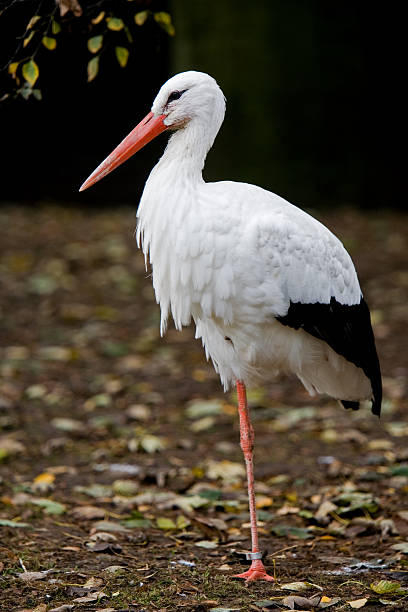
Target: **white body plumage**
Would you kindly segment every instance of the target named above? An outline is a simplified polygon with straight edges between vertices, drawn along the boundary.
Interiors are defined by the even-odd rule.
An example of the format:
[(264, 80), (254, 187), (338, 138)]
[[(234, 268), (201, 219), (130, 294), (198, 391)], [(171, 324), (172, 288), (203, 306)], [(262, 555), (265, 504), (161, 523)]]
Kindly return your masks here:
[[(177, 330), (195, 320), (197, 338), (202, 338), (207, 356), (211, 358), (226, 389), (238, 379), (249, 385), (280, 370), (295, 372), (310, 393), (318, 391), (343, 400), (358, 400), (373, 395), (370, 381), (361, 369), (336, 352), (325, 342), (302, 330), (281, 325), (275, 318), (286, 316), (291, 303), (326, 304), (333, 298), (340, 304), (352, 306), (360, 303), (361, 292), (353, 263), (340, 241), (325, 227), (306, 213), (274, 194), (252, 185), (232, 182), (204, 183), (201, 173), (205, 159), (224, 117), (225, 103), (222, 92), (212, 78), (201, 73), (187, 72), (170, 79), (161, 89), (151, 109), (155, 115), (167, 111), (169, 124), (178, 128), (171, 137), (164, 154), (147, 181), (138, 211), (137, 239), (152, 266), (154, 291), (161, 310), (161, 334), (165, 332), (169, 313), (173, 317)], [(183, 92), (184, 114), (191, 109), (188, 119), (177, 120), (178, 105), (172, 113), (168, 94), (176, 89)]]

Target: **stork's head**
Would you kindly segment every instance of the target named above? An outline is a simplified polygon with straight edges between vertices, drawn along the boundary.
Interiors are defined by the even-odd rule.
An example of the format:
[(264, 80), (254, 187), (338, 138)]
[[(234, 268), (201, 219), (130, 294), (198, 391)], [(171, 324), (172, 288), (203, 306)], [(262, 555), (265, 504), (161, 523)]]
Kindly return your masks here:
[(176, 75), (168, 80), (161, 88), (153, 103), (151, 110), (155, 117), (164, 115), (164, 124), (170, 129), (176, 129), (186, 126), (192, 119), (209, 124), (217, 123), (217, 131), (224, 117), (225, 111), (225, 101), (223, 93), (214, 79), (206, 73), (191, 71), (187, 71)]
[(225, 112), (225, 97), (214, 79), (207, 74), (193, 71), (188, 71), (176, 75), (169, 79), (161, 88), (155, 99), (150, 112), (96, 169), (81, 186), (80, 191), (87, 189), (125, 161), (163, 131), (184, 129), (191, 125), (199, 125), (206, 130), (210, 147), (223, 120)]

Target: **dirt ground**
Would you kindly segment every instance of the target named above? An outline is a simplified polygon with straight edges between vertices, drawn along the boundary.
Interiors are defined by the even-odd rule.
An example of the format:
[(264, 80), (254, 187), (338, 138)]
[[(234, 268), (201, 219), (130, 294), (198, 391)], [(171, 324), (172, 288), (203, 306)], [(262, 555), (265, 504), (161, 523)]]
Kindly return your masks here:
[(395, 212), (358, 212), (352, 209), (317, 214), (344, 242), (354, 258), (373, 321), (384, 378), (385, 399), (380, 422), (367, 408), (351, 414), (326, 397), (311, 398), (295, 379), (282, 378), (250, 393), (256, 437), (255, 461), (261, 540), (265, 564), (277, 581), (247, 585), (231, 576), (249, 566), (242, 553), (250, 547), (245, 478), (240, 448), (234, 394), (225, 395), (191, 328), (179, 333), (172, 328), (163, 340), (158, 333), (159, 313), (143, 260), (134, 243), (135, 210), (126, 208), (99, 211), (47, 205), (40, 207), (4, 207), (0, 209), (0, 605), (2, 611), (128, 610), (132, 611), (297, 610), (408, 610), (408, 457), (407, 388), (408, 258), (407, 217)]

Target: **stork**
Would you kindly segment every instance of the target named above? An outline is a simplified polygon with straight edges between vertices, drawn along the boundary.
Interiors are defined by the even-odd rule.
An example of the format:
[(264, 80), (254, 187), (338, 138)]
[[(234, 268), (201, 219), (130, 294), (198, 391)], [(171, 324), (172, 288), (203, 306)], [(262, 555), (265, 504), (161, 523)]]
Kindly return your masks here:
[(161, 310), (161, 336), (165, 333), (170, 313), (178, 330), (194, 321), (197, 338), (201, 338), (207, 357), (211, 359), (226, 391), (235, 384), (237, 389), (241, 447), (244, 454), (247, 475), (252, 548), (247, 557), (251, 562), (250, 569), (236, 576), (248, 580), (273, 580), (264, 567), (258, 539), (253, 467), (254, 435), (246, 398), (246, 387), (267, 379), (279, 371), (295, 373), (311, 395), (319, 392), (339, 400), (345, 408), (358, 409), (360, 400), (371, 399), (373, 414), (380, 415), (382, 395), (381, 373), (367, 304), (364, 300), (352, 260), (340, 241), (320, 222), (277, 195), (254, 185), (229, 181), (206, 183), (201, 176), (204, 162), (224, 119), (226, 99), (216, 81), (204, 72), (188, 71), (173, 76), (160, 89), (149, 113), (83, 183), (81, 191), (91, 186), (121, 164), (159, 134), (167, 130), (172, 133), (164, 153), (147, 180), (137, 213), (137, 242), (152, 270), (155, 295)]

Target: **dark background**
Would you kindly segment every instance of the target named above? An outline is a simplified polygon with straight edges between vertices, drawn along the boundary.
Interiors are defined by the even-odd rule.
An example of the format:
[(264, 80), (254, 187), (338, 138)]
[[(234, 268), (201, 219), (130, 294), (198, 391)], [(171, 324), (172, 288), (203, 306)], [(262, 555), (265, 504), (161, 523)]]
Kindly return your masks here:
[[(93, 169), (148, 111), (159, 86), (173, 73), (188, 69), (206, 70), (217, 79), (227, 98), (227, 117), (205, 170), (206, 180), (232, 179), (260, 184), (307, 208), (351, 204), (361, 207), (404, 207), (397, 180), (403, 112), (401, 87), (404, 71), (402, 56), (402, 16), (397, 5), (366, 2), (329, 3), (322, 0), (261, 0), (251, 3), (240, 0), (223, 0), (218, 2), (171, 0), (151, 4), (157, 10), (169, 10), (177, 31), (173, 39), (153, 23), (140, 28), (127, 69), (119, 69), (113, 56), (102, 58), (99, 76), (90, 85), (86, 81), (86, 64), (90, 57), (86, 47), (87, 33), (80, 28), (60, 35), (57, 52), (42, 51), (40, 57), (42, 101), (6, 100), (0, 107), (1, 146), (3, 159), (1, 201), (23, 202), (53, 201), (110, 206), (120, 203), (137, 203), (148, 172), (162, 152), (166, 139), (164, 135), (116, 172), (83, 195), (76, 190)], [(2, 66), (14, 50), (16, 39), (39, 3), (20, 2), (0, 18)], [(128, 2), (134, 12), (140, 3)]]

